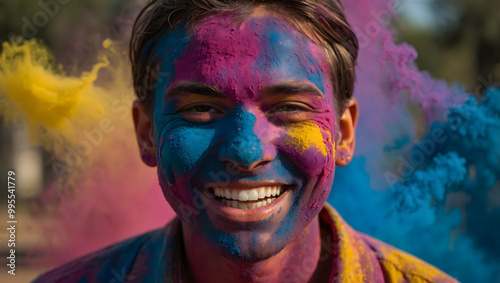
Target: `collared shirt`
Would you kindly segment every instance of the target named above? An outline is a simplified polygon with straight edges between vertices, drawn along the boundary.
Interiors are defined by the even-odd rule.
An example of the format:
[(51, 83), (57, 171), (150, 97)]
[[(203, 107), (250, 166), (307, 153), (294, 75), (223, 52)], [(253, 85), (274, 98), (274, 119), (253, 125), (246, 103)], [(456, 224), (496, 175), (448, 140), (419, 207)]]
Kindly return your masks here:
[[(164, 227), (141, 235), (84, 256), (62, 265), (38, 277), (34, 282), (181, 282), (184, 261), (182, 236), (180, 219), (176, 217)], [(320, 223), (329, 229), (330, 234), (326, 242), (328, 255), (333, 256), (329, 282), (458, 282), (438, 269), (408, 254), (378, 240), (354, 230), (343, 220), (334, 208), (327, 203), (319, 214)]]

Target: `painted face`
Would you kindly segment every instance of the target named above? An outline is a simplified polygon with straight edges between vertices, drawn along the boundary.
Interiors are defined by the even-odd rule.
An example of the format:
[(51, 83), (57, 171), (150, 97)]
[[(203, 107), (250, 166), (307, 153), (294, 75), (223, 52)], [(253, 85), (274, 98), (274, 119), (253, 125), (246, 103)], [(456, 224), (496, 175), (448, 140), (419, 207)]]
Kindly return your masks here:
[(269, 16), (251, 16), (239, 24), (234, 24), (234, 15), (224, 14), (203, 19), (192, 32), (184, 32), (182, 27), (169, 33), (155, 49), (156, 56), (162, 59), (162, 77), (156, 90), (154, 117), (155, 138), (160, 182), (166, 198), (183, 222), (225, 256), (249, 260), (264, 259), (277, 253), (310, 223), (319, 212), (327, 199), (333, 181), (335, 152), (334, 138), (336, 126), (332, 88), (328, 65), (319, 47), (280, 18)]

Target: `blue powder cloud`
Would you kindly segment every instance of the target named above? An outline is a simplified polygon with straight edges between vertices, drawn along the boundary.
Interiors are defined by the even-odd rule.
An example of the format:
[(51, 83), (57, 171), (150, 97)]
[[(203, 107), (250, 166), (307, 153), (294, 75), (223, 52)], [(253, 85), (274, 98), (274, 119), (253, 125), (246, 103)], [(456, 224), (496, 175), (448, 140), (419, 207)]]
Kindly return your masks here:
[[(414, 141), (404, 137), (383, 144), (371, 143), (372, 148), (386, 148), (385, 152), (377, 161), (384, 165), (387, 160), (397, 160), (396, 164), (388, 167), (385, 173), (386, 178), (371, 177), (379, 172), (369, 168), (365, 157), (354, 158), (350, 165), (336, 170), (335, 182), (329, 201), (353, 227), (411, 253), (429, 262), (463, 282), (500, 282), (500, 88), (490, 88), (481, 99), (471, 95), (463, 104), (446, 110), (444, 121), (433, 122), (427, 132)], [(386, 188), (380, 192), (372, 188)]]

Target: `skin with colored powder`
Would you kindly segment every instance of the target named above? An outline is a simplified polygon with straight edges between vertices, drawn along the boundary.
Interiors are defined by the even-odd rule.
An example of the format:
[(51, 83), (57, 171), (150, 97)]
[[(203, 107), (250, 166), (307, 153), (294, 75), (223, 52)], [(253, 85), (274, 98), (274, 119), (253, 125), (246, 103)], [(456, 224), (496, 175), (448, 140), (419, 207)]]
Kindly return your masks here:
[[(329, 66), (320, 48), (280, 17), (261, 11), (251, 15), (240, 23), (235, 23), (235, 14), (227, 13), (203, 19), (194, 30), (188, 31), (182, 26), (171, 32), (158, 44), (154, 51), (162, 60), (161, 70), (168, 79), (159, 84), (156, 90), (154, 113), (146, 127), (138, 127), (139, 144), (152, 145), (157, 149), (158, 172), (164, 195), (183, 222), (183, 234), (188, 262), (193, 274), (216, 276), (220, 268), (207, 266), (196, 259), (203, 255), (210, 258), (209, 262), (233, 266), (235, 270), (226, 274), (226, 282), (260, 277), (273, 281), (279, 275), (296, 268), (298, 258), (312, 254), (316, 261), (320, 254), (318, 215), (328, 196), (333, 180), (335, 164), (335, 137), (338, 131)], [(232, 201), (231, 206), (221, 204), (214, 196), (219, 189), (225, 194), (239, 192), (243, 188), (257, 188), (276, 187), (282, 192), (271, 204), (258, 208), (248, 209), (246, 201)], [(145, 121), (149, 118), (136, 102), (135, 110)], [(312, 278), (315, 269), (304, 272), (304, 278)], [(249, 264), (253, 264), (254, 271), (244, 274)], [(353, 119), (347, 119), (347, 127), (353, 127)], [(198, 281), (202, 278), (191, 278)]]
[[(285, 278), (294, 282), (361, 282), (365, 280), (382, 280), (386, 271), (396, 281), (417, 269), (429, 272), (431, 280), (454, 282), (441, 272), (410, 257), (400, 261), (390, 256), (393, 248), (379, 254), (381, 262), (385, 253), (392, 263), (380, 269), (373, 252), (386, 246), (348, 232), (342, 233), (343, 221), (331, 214), (330, 224), (339, 228), (333, 234), (337, 242), (336, 252), (327, 250), (322, 243), (332, 235), (319, 217), (332, 186), (335, 166), (349, 164), (354, 148), (354, 132), (357, 116), (357, 102), (351, 99), (344, 113), (337, 115), (329, 65), (320, 47), (296, 29), (284, 18), (261, 9), (257, 9), (239, 23), (235, 13), (226, 12), (202, 18), (193, 29), (181, 26), (167, 34), (155, 47), (154, 55), (161, 60), (161, 72), (168, 78), (156, 87), (154, 110), (149, 116), (138, 101), (134, 105), (134, 117), (139, 144), (142, 149), (155, 148), (159, 180), (165, 197), (180, 219), (185, 253), (185, 280), (193, 282), (279, 282)], [(265, 194), (266, 188), (277, 190), (266, 203), (255, 205)], [(320, 257), (333, 252), (337, 257)]]
[(153, 57), (159, 60), (162, 77), (155, 88), (153, 113), (146, 112), (138, 99), (132, 106), (141, 158), (149, 166), (157, 166), (159, 180), (164, 196), (178, 216), (164, 228), (147, 233), (65, 266), (48, 275), (75, 281), (111, 281), (110, 277), (118, 270), (132, 280), (180, 279), (164, 275), (180, 269), (182, 282), (327, 282), (375, 282), (390, 278), (397, 281), (409, 274), (422, 281), (451, 281), (440, 272), (368, 237), (355, 233), (325, 202), (331, 190), (336, 166), (348, 164), (354, 149), (354, 132), (357, 116), (356, 100), (350, 100), (344, 113), (336, 113), (336, 101), (330, 66), (321, 47), (291, 24), (287, 18), (262, 9), (257, 9), (240, 20), (235, 12), (215, 13), (200, 19), (193, 27), (181, 24), (161, 37), (153, 49)]

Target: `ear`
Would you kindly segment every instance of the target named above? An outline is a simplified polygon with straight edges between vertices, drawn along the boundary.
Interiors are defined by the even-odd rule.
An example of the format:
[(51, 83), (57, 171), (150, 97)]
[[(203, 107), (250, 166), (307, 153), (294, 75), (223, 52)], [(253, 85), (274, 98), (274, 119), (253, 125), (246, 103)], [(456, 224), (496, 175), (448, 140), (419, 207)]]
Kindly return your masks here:
[(132, 107), (133, 117), (135, 128), (136, 135), (141, 155), (142, 161), (147, 165), (154, 168), (157, 164), (156, 155), (156, 149), (152, 133), (152, 125), (151, 121), (149, 117), (144, 110), (143, 106), (139, 100), (135, 100)]
[(336, 166), (344, 166), (350, 163), (351, 160), (354, 153), (355, 143), (355, 132), (358, 116), (358, 105), (356, 99), (352, 98), (349, 102), (346, 108), (341, 117), (340, 122), (340, 137), (336, 144), (336, 157), (335, 162)]

